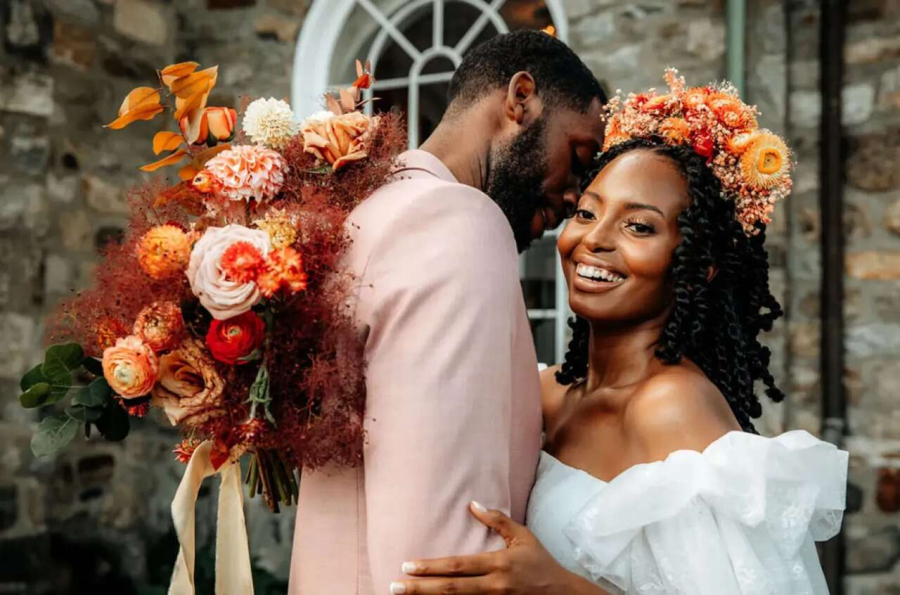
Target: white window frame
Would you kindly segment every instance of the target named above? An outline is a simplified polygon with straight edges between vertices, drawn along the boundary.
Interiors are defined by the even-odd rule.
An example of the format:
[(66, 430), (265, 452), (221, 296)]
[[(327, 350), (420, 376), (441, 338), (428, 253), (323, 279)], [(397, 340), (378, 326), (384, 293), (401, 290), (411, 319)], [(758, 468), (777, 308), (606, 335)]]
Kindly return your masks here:
[[(301, 28), (296, 48), (292, 81), (292, 104), (297, 115), (302, 118), (322, 109), (321, 96), (334, 87), (345, 86), (350, 82), (330, 80), (332, 65), (345, 24), (356, 6), (362, 8), (380, 28), (366, 57), (371, 63), (373, 73), (377, 75), (377, 64), (388, 41), (394, 41), (414, 60), (408, 77), (377, 80), (366, 97), (385, 89), (409, 88), (409, 113), (418, 113), (420, 85), (450, 81), (453, 71), (422, 75), (422, 69), (432, 59), (438, 57), (448, 58), (457, 68), (463, 55), (489, 22), (501, 33), (509, 30), (499, 11), (507, 0), (412, 0), (394, 6), (395, 10), (387, 14), (372, 0), (314, 0)], [(528, 310), (530, 320), (555, 319), (555, 361), (562, 361), (567, 335), (566, 319), (570, 316), (565, 282), (557, 255), (555, 282), (555, 309)], [(451, 47), (444, 43), (443, 34), (444, 12), (449, 1), (463, 2), (480, 10), (481, 14), (457, 44)], [(433, 13), (433, 36), (431, 48), (421, 51), (408, 40), (399, 27), (408, 16), (430, 5)], [(568, 42), (568, 24), (562, 0), (545, 0), (558, 38)], [(418, 117), (410, 117), (407, 122), (410, 148), (416, 148), (420, 143)], [(367, 104), (367, 110), (371, 112), (372, 104)], [(342, 60), (357, 57), (341, 56)]]

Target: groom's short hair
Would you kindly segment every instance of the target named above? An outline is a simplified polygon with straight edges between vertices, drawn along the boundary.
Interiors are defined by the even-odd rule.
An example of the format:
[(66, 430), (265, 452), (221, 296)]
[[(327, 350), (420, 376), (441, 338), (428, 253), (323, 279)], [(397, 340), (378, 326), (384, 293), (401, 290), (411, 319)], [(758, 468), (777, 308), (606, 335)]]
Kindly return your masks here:
[(468, 51), (453, 76), (449, 86), (448, 99), (453, 110), (464, 108), (490, 92), (507, 87), (511, 78), (518, 72), (526, 71), (535, 79), (537, 93), (544, 103), (575, 109), (582, 113), (586, 112), (595, 98), (606, 104), (607, 97), (597, 79), (584, 63), (564, 42), (544, 32), (531, 30), (522, 30), (497, 36)]

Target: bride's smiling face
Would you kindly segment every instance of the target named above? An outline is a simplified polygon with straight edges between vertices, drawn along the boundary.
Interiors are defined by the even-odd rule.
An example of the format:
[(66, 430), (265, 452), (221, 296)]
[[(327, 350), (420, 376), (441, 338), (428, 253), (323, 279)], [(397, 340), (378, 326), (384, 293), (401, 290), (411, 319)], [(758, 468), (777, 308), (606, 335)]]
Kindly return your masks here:
[(681, 239), (677, 222), (678, 216), (688, 204), (687, 183), (675, 164), (665, 157), (639, 149), (624, 153), (608, 164), (591, 183), (579, 200), (576, 213), (560, 234), (558, 245), (568, 286), (570, 306), (575, 313), (591, 321), (618, 323), (638, 323), (664, 317), (672, 302), (670, 269), (673, 251)]

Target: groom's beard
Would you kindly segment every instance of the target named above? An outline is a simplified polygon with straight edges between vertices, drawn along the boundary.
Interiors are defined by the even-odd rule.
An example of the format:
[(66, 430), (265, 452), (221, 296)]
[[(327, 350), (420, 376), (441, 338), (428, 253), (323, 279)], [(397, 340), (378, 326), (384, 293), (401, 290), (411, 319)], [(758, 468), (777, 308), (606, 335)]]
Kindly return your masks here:
[(486, 185), (486, 192), (504, 212), (512, 228), (519, 253), (524, 252), (532, 242), (532, 223), (535, 213), (539, 211), (545, 202), (542, 190), (547, 170), (545, 119), (540, 117), (505, 146), (491, 152), (490, 159), (490, 169)]

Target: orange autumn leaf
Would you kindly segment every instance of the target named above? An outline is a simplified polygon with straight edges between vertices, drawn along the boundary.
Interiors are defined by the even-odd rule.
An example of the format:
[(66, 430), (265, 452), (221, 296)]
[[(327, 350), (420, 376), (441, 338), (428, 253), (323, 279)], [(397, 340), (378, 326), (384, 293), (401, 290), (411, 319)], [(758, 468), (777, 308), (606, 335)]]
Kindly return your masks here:
[(142, 166), (140, 169), (146, 172), (152, 172), (164, 167), (175, 164), (183, 159), (187, 155), (187, 151), (185, 149), (181, 149), (156, 162)]
[(173, 132), (165, 131), (161, 131), (154, 136), (153, 143), (153, 148), (154, 154), (158, 155), (164, 151), (174, 151), (184, 141), (181, 135)]
[(133, 122), (139, 120), (150, 120), (165, 109), (160, 102), (160, 95), (156, 89), (148, 87), (140, 87), (133, 90), (127, 95), (118, 112), (119, 117), (106, 126), (116, 130), (121, 129)]
[(170, 86), (171, 92), (180, 98), (184, 99), (202, 91), (203, 87), (208, 85), (210, 90), (217, 80), (217, 71), (218, 67), (214, 66), (188, 75), (175, 80)]
[(153, 204), (154, 208), (158, 208), (170, 203), (174, 202), (179, 204), (190, 214), (198, 216), (204, 212), (203, 202), (201, 197), (197, 195), (184, 180), (175, 186), (164, 191), (158, 194)]
[(352, 87), (350, 90), (344, 89), (340, 89), (340, 103), (345, 113), (346, 112), (354, 111), (358, 97), (358, 90)]
[(205, 150), (198, 154), (189, 164), (184, 166), (179, 172), (179, 176), (182, 180), (187, 181), (192, 180), (204, 167), (206, 162), (222, 151), (232, 148), (230, 144), (225, 143)]
[(187, 98), (176, 98), (176, 111), (173, 117), (178, 121), (190, 112), (199, 108), (204, 108), (210, 90), (209, 81), (206, 81), (204, 85), (199, 92)]
[(208, 131), (208, 125), (205, 116), (206, 108), (200, 108), (190, 112), (178, 122), (186, 141), (190, 145), (200, 142), (205, 142)]
[(189, 61), (168, 66), (159, 72), (163, 84), (170, 87), (173, 81), (193, 73), (199, 65), (199, 63)]

